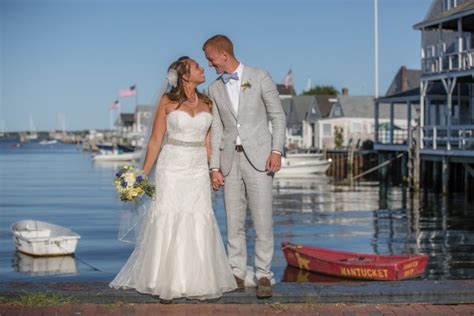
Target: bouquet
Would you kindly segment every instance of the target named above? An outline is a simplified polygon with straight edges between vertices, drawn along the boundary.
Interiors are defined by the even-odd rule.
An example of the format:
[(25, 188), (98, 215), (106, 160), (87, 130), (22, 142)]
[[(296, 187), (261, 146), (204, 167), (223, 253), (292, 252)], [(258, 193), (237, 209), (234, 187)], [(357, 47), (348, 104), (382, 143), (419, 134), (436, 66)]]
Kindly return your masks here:
[(121, 200), (127, 202), (137, 201), (136, 200), (141, 197), (145, 194), (150, 197), (153, 197), (155, 192), (155, 186), (150, 183), (147, 178), (142, 171), (130, 165), (126, 165), (121, 168), (116, 174), (114, 181), (115, 187), (118, 193)]

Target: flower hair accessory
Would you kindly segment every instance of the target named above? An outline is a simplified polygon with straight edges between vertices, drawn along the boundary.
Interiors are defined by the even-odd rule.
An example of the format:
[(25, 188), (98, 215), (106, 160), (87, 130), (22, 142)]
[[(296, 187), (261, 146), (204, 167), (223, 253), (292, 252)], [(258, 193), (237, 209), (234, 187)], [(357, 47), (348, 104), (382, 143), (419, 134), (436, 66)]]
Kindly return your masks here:
[(174, 69), (169, 69), (167, 76), (167, 80), (170, 86), (171, 85), (172, 87), (176, 87), (177, 85), (178, 78), (178, 74), (176, 70)]

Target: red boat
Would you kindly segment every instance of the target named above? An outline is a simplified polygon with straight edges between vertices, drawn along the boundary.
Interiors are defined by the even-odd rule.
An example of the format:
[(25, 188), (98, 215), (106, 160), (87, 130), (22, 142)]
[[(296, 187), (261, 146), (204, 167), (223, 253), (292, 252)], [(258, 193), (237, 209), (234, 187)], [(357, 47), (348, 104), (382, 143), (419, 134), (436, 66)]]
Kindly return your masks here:
[[(301, 283), (308, 283), (306, 282), (315, 283), (327, 283), (344, 282), (348, 282), (348, 278), (343, 278), (321, 274), (306, 270), (304, 270), (288, 265), (287, 265), (284, 271), (282, 282)], [(350, 280), (355, 282), (358, 280)]]
[(338, 251), (308, 246), (296, 245), (286, 242), (282, 242), (281, 246), (288, 264), (295, 267), (306, 270), (333, 276), (356, 279), (388, 281), (393, 281), (416, 277), (422, 275), (425, 269), (428, 259), (426, 255), (387, 256)]

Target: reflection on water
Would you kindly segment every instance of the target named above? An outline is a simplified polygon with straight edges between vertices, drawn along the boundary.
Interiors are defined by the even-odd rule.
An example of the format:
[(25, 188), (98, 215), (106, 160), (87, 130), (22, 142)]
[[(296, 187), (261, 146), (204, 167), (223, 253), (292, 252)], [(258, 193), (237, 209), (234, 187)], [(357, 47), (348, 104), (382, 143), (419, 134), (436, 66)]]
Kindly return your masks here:
[[(275, 226), (277, 240), (287, 240), (291, 242), (341, 250), (388, 255), (424, 253), (430, 257), (423, 279), (461, 279), (474, 277), (474, 205), (459, 195), (448, 198), (433, 194), (426, 194), (422, 196), (412, 196), (407, 191), (400, 188), (381, 187), (376, 183), (365, 183), (352, 188), (347, 186), (338, 186), (305, 179), (291, 182), (277, 182), (275, 188), (276, 209)], [(283, 280), (302, 279), (318, 280), (321, 276), (296, 271), (285, 272)]]
[(71, 256), (40, 257), (34, 257), (20, 252), (16, 252), (12, 262), (12, 266), (14, 271), (30, 275), (39, 276), (50, 275), (73, 274), (78, 274), (75, 257)]
[[(362, 183), (354, 187), (332, 184), (329, 178), (320, 176), (301, 179), (276, 178), (274, 188), (274, 222), (275, 246), (273, 270), (278, 281), (285, 280), (286, 261), (280, 248), (281, 240), (332, 249), (385, 255), (426, 253), (430, 258), (424, 279), (453, 279), (474, 278), (474, 204), (456, 196), (447, 199), (431, 194), (414, 197), (400, 188), (382, 187), (377, 183)], [(86, 281), (110, 281), (123, 265), (133, 249), (131, 245), (117, 241), (118, 222), (122, 204), (117, 198), (112, 183), (114, 174), (121, 164), (93, 164), (89, 153), (81, 152), (74, 146), (60, 144), (47, 148), (34, 144), (26, 144), (17, 149), (0, 143), (0, 213), (2, 217), (0, 224), (0, 276), (2, 280), (31, 279), (32, 275), (18, 272), (39, 270), (40, 265), (46, 267), (47, 263), (37, 263), (29, 257), (22, 266), (32, 267), (19, 269), (21, 259), (16, 255), (9, 228), (13, 222), (29, 218), (50, 222), (70, 228), (81, 235), (76, 254), (80, 261), (74, 260), (75, 270), (71, 269), (63, 278)], [(222, 190), (213, 194), (215, 214), (224, 239), (226, 239), (225, 215)], [(253, 266), (255, 233), (247, 217), (248, 264)], [(311, 280), (315, 277), (302, 273), (299, 278)], [(43, 271), (60, 271), (54, 268), (44, 268)], [(55, 278), (46, 272), (44, 278)]]

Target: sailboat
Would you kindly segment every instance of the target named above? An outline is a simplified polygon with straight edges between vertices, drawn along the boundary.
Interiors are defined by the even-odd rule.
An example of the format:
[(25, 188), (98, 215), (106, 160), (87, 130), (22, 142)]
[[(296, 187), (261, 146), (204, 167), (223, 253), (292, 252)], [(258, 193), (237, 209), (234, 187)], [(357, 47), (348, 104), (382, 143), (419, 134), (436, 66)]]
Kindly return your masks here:
[(30, 130), (29, 131), (25, 137), (26, 140), (34, 140), (38, 139), (38, 134), (37, 136), (36, 128), (34, 124), (32, 116), (30, 116), (30, 120), (29, 122), (30, 126)]
[(5, 121), (2, 119), (0, 122), (0, 137), (5, 137)]

